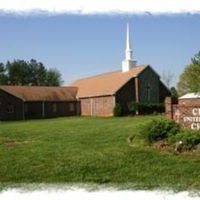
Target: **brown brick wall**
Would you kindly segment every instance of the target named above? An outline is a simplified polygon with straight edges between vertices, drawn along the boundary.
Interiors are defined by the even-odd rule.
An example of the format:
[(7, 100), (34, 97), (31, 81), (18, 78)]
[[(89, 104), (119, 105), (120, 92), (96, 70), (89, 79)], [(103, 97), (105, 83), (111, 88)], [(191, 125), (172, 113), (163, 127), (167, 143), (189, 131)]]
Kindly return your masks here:
[(113, 114), (113, 110), (115, 103), (115, 97), (113, 96), (102, 96), (104, 97), (100, 97), (82, 98), (80, 99), (81, 109), (81, 115), (86, 116), (112, 116)]
[(179, 104), (173, 104), (170, 99), (171, 98), (166, 98), (165, 102), (166, 110), (166, 115), (177, 122), (178, 123), (183, 127), (189, 128), (196, 129), (200, 130), (200, 99), (180, 99), (178, 103)]
[(80, 99), (80, 112), (82, 116), (90, 116), (91, 115), (91, 111), (90, 98), (82, 98), (84, 99)]
[(200, 99), (179, 99), (179, 104), (181, 105), (185, 105), (188, 106), (186, 105), (193, 106), (200, 106)]
[(173, 111), (172, 102), (172, 98), (170, 97), (166, 97), (165, 102), (165, 112), (167, 117), (171, 119), (173, 119)]
[[(175, 111), (178, 113), (179, 117), (178, 119), (180, 124), (184, 127), (195, 129), (196, 129), (200, 130), (200, 99), (181, 99), (180, 98), (178, 107)], [(174, 116), (176, 116), (175, 113)]]

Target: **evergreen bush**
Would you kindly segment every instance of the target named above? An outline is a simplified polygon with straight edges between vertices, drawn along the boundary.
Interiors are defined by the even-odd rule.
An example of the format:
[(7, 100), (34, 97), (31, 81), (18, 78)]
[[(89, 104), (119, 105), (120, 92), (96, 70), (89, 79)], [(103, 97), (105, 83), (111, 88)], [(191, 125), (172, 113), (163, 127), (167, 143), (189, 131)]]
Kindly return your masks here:
[(139, 103), (135, 102), (131, 102), (128, 108), (129, 108), (130, 115), (131, 114), (135, 114), (138, 109), (139, 111)]
[(152, 143), (159, 140), (167, 139), (168, 137), (168, 135), (175, 135), (180, 131), (180, 127), (177, 123), (172, 120), (164, 119), (160, 119), (158, 120), (153, 120), (141, 129), (141, 134), (145, 139), (148, 143)]
[(132, 102), (129, 106), (129, 111), (131, 114), (135, 114), (135, 113), (138, 109), (139, 113), (140, 114), (148, 114), (163, 113), (165, 111), (165, 107), (163, 103), (154, 104), (152, 103), (142, 103)]
[(120, 104), (118, 103), (117, 102), (113, 110), (113, 114), (115, 117), (123, 115), (122, 114), (122, 108)]
[(183, 143), (183, 147), (188, 150), (190, 150), (196, 148), (200, 143), (200, 131), (197, 131), (189, 129), (182, 129), (178, 134), (174, 135), (169, 135), (168, 140), (172, 143), (174, 143), (178, 141), (182, 141)]
[(186, 129), (180, 128), (180, 127), (177, 123), (172, 120), (164, 119), (160, 119), (158, 120), (153, 120), (149, 123), (141, 128), (140, 134), (142, 138), (143, 138), (150, 144), (157, 141), (162, 140), (167, 140), (169, 143), (174, 144), (181, 141), (183, 145), (183, 149), (188, 150), (194, 149), (198, 147), (200, 144), (200, 131), (190, 130), (192, 129)]

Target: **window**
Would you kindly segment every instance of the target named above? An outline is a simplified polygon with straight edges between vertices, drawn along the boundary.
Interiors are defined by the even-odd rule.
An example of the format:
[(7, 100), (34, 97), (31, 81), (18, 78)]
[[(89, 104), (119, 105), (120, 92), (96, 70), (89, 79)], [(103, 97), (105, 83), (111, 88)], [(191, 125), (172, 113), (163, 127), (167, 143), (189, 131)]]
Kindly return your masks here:
[(9, 114), (14, 113), (14, 106), (10, 104), (8, 104), (7, 109), (7, 113), (11, 113)]
[(53, 112), (56, 113), (57, 111), (57, 104), (55, 102), (53, 105)]
[(75, 110), (74, 103), (70, 103), (69, 106), (69, 111), (72, 112)]

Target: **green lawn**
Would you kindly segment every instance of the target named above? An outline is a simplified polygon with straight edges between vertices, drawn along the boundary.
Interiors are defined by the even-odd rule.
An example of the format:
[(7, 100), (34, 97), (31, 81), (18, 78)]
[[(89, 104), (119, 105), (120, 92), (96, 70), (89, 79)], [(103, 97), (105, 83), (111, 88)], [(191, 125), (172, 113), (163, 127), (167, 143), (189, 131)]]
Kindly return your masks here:
[(159, 116), (142, 116), (140, 117), (104, 118), (72, 117), (55, 119), (14, 122), (0, 122), (0, 182), (2, 187), (13, 184), (26, 183), (89, 183), (106, 184), (114, 186), (142, 189), (165, 188), (183, 190), (200, 189), (200, 156), (174, 155), (172, 153), (162, 152), (144, 145), (144, 143), (138, 139), (132, 147), (127, 141), (127, 138), (132, 135), (138, 135), (140, 127), (154, 118), (159, 118)]

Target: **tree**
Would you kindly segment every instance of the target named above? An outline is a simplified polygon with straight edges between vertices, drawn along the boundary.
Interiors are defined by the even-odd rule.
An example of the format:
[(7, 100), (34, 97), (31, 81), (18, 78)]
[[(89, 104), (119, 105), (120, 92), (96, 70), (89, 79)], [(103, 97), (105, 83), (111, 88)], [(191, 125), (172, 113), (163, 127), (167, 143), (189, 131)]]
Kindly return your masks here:
[(5, 65), (2, 63), (0, 63), (0, 85), (6, 85), (7, 83), (7, 75), (5, 74), (6, 70)]
[(179, 81), (177, 85), (179, 95), (183, 95), (187, 93), (195, 92), (200, 92), (200, 50), (191, 60), (191, 64), (187, 65), (184, 71), (180, 76)]
[(39, 64), (36, 60), (32, 59), (31, 60), (29, 64), (30, 68), (30, 72), (31, 76), (30, 81), (29, 81), (31, 85), (36, 85), (38, 86), (47, 85), (47, 70), (43, 64), (44, 63), (39, 62)]
[(28, 64), (23, 60), (15, 60), (12, 62), (7, 62), (6, 66), (8, 77), (8, 81), (10, 85), (28, 85), (30, 81), (30, 75), (31, 77), (30, 70)]
[(59, 71), (53, 68), (54, 69), (49, 69), (47, 70), (43, 64), (43, 63), (37, 61), (33, 59), (29, 60), (31, 61), (17, 60), (12, 61), (14, 62), (10, 62), (8, 61), (5, 65), (2, 63), (0, 63), (0, 84), (9, 85), (26, 85), (45, 86), (59, 86), (62, 82), (61, 75)]
[(163, 71), (162, 75), (162, 79), (168, 88), (170, 88), (172, 80), (173, 80), (173, 74), (169, 71), (165, 72), (167, 71)]
[(61, 76), (60, 72), (56, 69), (55, 68), (53, 69), (49, 69), (47, 72), (47, 85), (56, 86), (58, 86), (62, 83)]
[(170, 90), (172, 99), (175, 103), (178, 99), (178, 93), (175, 87), (171, 87)]

